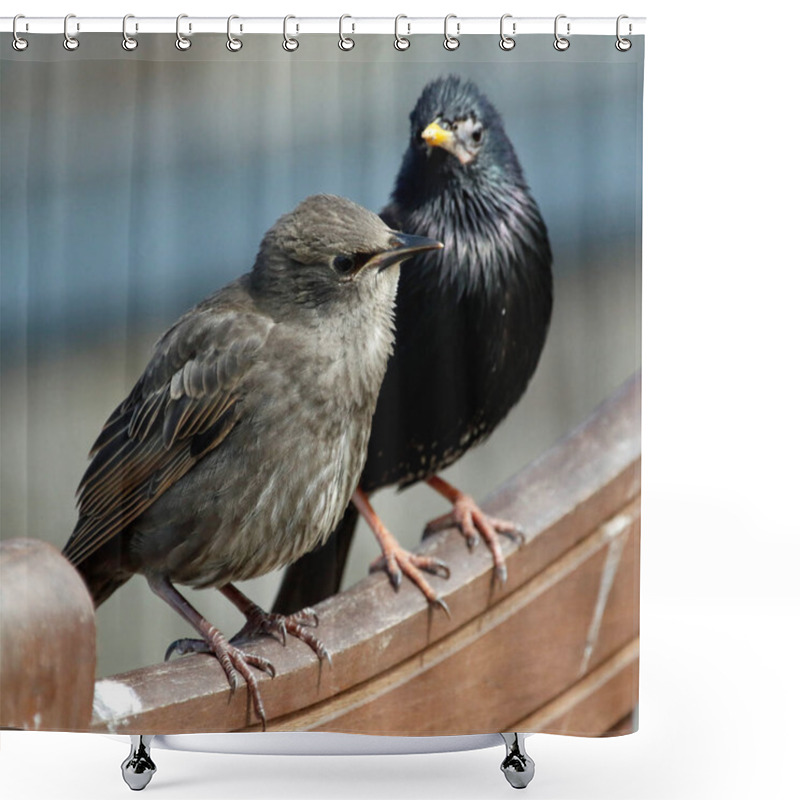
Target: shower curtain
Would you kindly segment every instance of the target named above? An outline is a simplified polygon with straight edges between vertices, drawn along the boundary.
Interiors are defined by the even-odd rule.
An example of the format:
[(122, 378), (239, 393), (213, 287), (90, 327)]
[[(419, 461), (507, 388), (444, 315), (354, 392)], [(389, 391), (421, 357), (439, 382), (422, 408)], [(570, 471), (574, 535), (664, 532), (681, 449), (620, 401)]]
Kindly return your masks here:
[[(245, 730), (310, 730), (418, 736), (526, 729), (591, 736), (634, 732), (637, 725), (638, 665), (639, 413), (643, 36), (621, 51), (613, 35), (576, 37), (561, 51), (550, 35), (519, 36), (512, 50), (499, 48), (497, 35), (464, 36), (457, 49), (442, 48), (442, 36), (411, 36), (409, 48), (394, 48), (392, 36), (356, 35), (347, 50), (335, 34), (301, 36), (297, 50), (286, 49), (282, 36), (241, 34), (242, 47), (227, 48), (225, 35), (197, 34), (183, 51), (172, 34), (143, 34), (135, 49), (122, 48), (119, 33), (84, 34), (72, 51), (58, 35), (30, 36), (27, 48), (18, 51), (4, 32), (0, 46), (1, 281), (2, 591), (3, 728), (174, 733)], [(314, 603), (299, 627), (324, 645), (322, 657), (308, 643), (274, 629), (242, 647), (269, 660), (276, 676), (255, 670), (266, 719), (260, 720), (241, 674), (234, 693), (218, 662), (204, 652), (163, 659), (168, 644), (198, 634), (135, 574), (95, 610), (76, 566), (61, 554), (78, 520), (75, 495), (99, 432), (145, 371), (159, 336), (203, 298), (251, 269), (267, 229), (311, 195), (339, 195), (377, 213), (387, 207), (408, 150), (445, 151), (455, 128), (442, 107), (425, 108), (427, 137), (408, 120), (427, 87), (439, 81), (471, 87), (490, 103), (491, 124), (502, 125), (539, 212), (552, 255), (552, 317), (534, 375), (495, 426), (470, 440), (462, 457), (442, 456), (438, 475), (520, 529), (497, 536), (506, 578), (482, 537), (473, 547), (452, 524), (419, 541), (426, 523), (450, 510), (447, 498), (422, 481), (398, 491), (397, 479), (369, 494), (374, 511), (404, 547), (447, 564), (421, 575), (439, 601), (431, 602), (406, 572), (395, 587), (381, 564), (369, 571), (381, 552), (363, 521), (350, 547), (339, 542), (327, 555), (347, 561), (339, 591)], [(229, 640), (244, 624), (241, 611), (213, 588), (193, 590), (176, 580), (176, 588)], [(484, 121), (468, 109), (457, 120), (466, 149), (438, 153), (456, 170), (480, 164)], [(284, 569), (236, 585), (264, 610), (272, 608)], [(533, 310), (513, 335), (535, 349)], [(468, 225), (494, 224), (498, 212), (491, 209)], [(433, 351), (451, 346), (432, 337), (423, 344)], [(456, 246), (443, 232), (443, 255)]]

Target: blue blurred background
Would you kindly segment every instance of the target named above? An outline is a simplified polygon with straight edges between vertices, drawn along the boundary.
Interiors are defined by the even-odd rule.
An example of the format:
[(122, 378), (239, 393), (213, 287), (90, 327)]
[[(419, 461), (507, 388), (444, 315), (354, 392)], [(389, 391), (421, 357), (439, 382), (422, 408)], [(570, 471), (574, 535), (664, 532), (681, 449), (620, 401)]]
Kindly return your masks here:
[[(426, 81), (450, 71), (473, 79), (499, 109), (549, 229), (555, 259), (556, 297), (552, 328), (541, 364), (526, 396), (489, 441), (445, 473), (449, 480), (481, 497), (569, 431), (640, 365), (641, 141), (642, 42), (624, 55), (613, 49), (613, 37), (577, 38), (566, 53), (555, 53), (551, 37), (524, 37), (510, 54), (498, 50), (496, 36), (466, 37), (458, 51), (447, 53), (438, 37), (417, 37), (408, 52), (396, 53), (389, 37), (361, 36), (353, 52), (340, 53), (334, 36), (306, 36), (296, 54), (283, 53), (278, 36), (247, 38), (242, 52), (229, 55), (219, 37), (196, 37), (190, 52), (177, 53), (171, 36), (150, 36), (133, 54), (122, 51), (117, 35), (90, 34), (76, 53), (65, 53), (58, 37), (31, 37), (36, 46), (21, 55), (2, 42), (0, 141), (0, 467), (0, 532), (4, 537), (35, 536), (62, 547), (75, 523), (74, 493), (99, 427), (142, 371), (155, 338), (185, 309), (251, 266), (262, 235), (276, 218), (312, 192), (341, 193), (376, 211), (387, 201), (409, 134), (408, 115)], [(168, 643), (188, 630), (137, 577), (99, 609), (99, 675), (158, 661)], [(426, 520), (447, 510), (429, 489), (419, 486), (403, 493), (381, 492), (375, 505), (401, 540), (413, 546)], [(190, 598), (230, 634), (242, 622), (230, 605), (206, 591)], [(348, 582), (362, 577), (378, 549), (363, 531), (348, 569)], [(271, 575), (242, 588), (268, 606), (279, 576)], [(148, 627), (126, 624), (132, 613), (148, 618)]]

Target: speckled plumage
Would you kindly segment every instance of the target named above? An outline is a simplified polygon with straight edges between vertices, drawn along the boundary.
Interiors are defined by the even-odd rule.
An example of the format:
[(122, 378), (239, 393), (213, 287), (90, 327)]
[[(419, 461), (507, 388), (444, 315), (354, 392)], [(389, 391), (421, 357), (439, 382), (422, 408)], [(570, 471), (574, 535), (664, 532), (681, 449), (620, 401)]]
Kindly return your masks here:
[[(551, 253), (545, 227), (499, 115), (473, 83), (450, 76), (430, 83), (424, 90), (411, 116), (412, 135), (389, 206), (381, 213), (387, 224), (442, 240), (445, 249), (415, 258), (413, 281), (401, 278), (397, 297), (395, 353), (390, 360), (375, 415), (367, 462), (360, 484), (367, 492), (396, 482), (404, 486), (440, 472), (489, 435), (521, 397), (537, 365), (543, 347), (552, 309)], [(435, 118), (453, 120), (475, 118), (484, 126), (480, 151), (472, 162), (464, 166), (442, 148), (429, 148), (420, 140), (419, 132)]]

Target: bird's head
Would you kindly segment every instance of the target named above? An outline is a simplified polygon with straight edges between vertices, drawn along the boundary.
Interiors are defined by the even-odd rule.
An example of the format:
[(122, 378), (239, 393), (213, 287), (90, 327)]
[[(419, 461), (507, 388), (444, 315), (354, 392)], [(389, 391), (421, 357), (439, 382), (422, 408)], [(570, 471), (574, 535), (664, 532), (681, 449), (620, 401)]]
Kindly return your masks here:
[(308, 197), (291, 212), (281, 217), (264, 237), (254, 272), (262, 285), (280, 289), (280, 294), (295, 298), (299, 304), (318, 306), (361, 285), (396, 281), (398, 264), (418, 253), (443, 247), (438, 241), (391, 230), (377, 215), (348, 199), (332, 195), (319, 194)]
[(433, 80), (425, 86), (410, 117), (411, 127), (412, 147), (446, 170), (456, 170), (490, 160), (483, 154), (507, 149), (507, 142), (498, 112), (472, 82), (453, 75)]

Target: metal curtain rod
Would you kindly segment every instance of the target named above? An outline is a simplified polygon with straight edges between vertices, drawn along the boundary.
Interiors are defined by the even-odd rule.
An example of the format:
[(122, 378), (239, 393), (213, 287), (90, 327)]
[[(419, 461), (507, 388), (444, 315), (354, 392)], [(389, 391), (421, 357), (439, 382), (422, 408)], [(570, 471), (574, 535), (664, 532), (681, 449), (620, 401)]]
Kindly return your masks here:
[[(420, 34), (443, 34), (445, 23), (444, 17), (352, 17), (346, 14), (342, 21), (337, 17), (291, 17), (290, 30), (292, 35), (328, 33), (365, 34), (400, 34), (404, 36)], [(568, 35), (614, 35), (617, 31), (617, 18), (559, 16), (559, 30)], [(456, 36), (478, 34), (498, 34), (500, 17), (461, 17), (449, 14), (449, 30)], [(69, 30), (74, 36), (87, 33), (122, 32), (122, 17), (85, 17), (69, 14)], [(514, 36), (529, 34), (554, 34), (554, 17), (516, 17), (504, 15), (505, 31)], [(176, 17), (139, 17), (127, 15), (125, 30), (132, 35), (160, 33), (175, 33)], [(237, 35), (284, 33), (284, 17), (236, 17), (234, 29)], [(30, 17), (19, 14), (15, 30), (20, 34), (64, 34), (65, 17)], [(198, 17), (182, 14), (181, 28), (186, 34), (209, 33), (226, 34), (229, 30), (229, 17)], [(644, 34), (645, 17), (625, 17), (624, 36)], [(0, 32), (10, 32), (14, 29), (14, 17), (0, 17)]]

